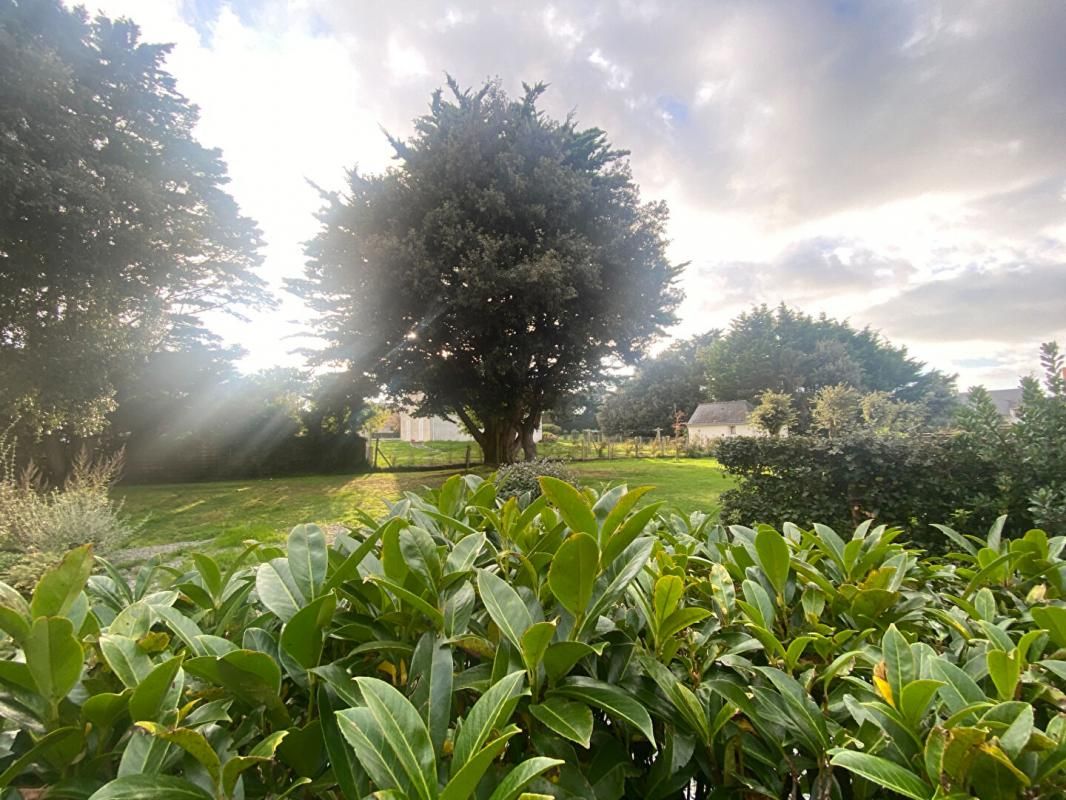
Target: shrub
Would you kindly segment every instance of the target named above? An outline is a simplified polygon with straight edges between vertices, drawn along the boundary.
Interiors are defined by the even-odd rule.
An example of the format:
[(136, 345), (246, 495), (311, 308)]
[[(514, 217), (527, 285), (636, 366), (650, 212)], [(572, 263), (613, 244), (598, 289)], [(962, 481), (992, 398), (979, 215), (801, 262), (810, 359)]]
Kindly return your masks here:
[(636, 507), (648, 489), (614, 488), (599, 495), (544, 477), (542, 498), (523, 512), (497, 498), (493, 483), (467, 476), (451, 478), (430, 501), (414, 495), (330, 543), (315, 525), (294, 528), (284, 549), (253, 544), (226, 569), (202, 553), (180, 576), (147, 565), (130, 581), (101, 559), (95, 576), (90, 546), (73, 551), (38, 584), (29, 603), (0, 584), (0, 704), (0, 781), (29, 793), (47, 785), (57, 797), (229, 800), (233, 798), (508, 798), (760, 798), (1058, 798), (1066, 794), (1066, 715), (1060, 709), (1066, 666), (1066, 562), (1041, 530), (1008, 541), (1002, 518), (981, 539), (942, 529), (956, 551), (949, 560), (930, 559), (898, 542), (900, 530), (863, 524), (845, 538), (828, 528), (713, 527), (703, 515), (663, 515), (655, 504)]
[(43, 485), (32, 465), (17, 476), (14, 461), (14, 446), (0, 440), (0, 552), (10, 554), (0, 560), (0, 576), (16, 586), (30, 588), (46, 567), (58, 561), (64, 551), (89, 542), (104, 551), (132, 535), (136, 528), (121, 516), (121, 505), (110, 499), (109, 490), (121, 471), (122, 454), (109, 458), (92, 458), (84, 451), (75, 459), (70, 475), (61, 488), (49, 488)]
[(558, 437), (563, 432), (561, 426), (553, 423), (544, 423), (541, 427), (542, 435), (550, 434)]
[(940, 521), (986, 528), (1002, 511), (997, 499), (997, 465), (975, 454), (961, 438), (948, 435), (927, 435), (919, 437), (882, 436), (866, 431), (856, 431), (834, 438), (799, 436), (777, 439), (765, 437), (734, 437), (716, 442), (715, 455), (729, 474), (742, 478), (739, 486), (722, 494), (723, 518), (728, 523), (750, 524), (754, 521), (810, 523), (819, 519), (834, 527), (852, 527), (868, 519), (906, 527), (913, 541), (928, 546), (941, 546), (942, 540), (934, 537), (929, 525)]
[(497, 495), (501, 499), (505, 500), (511, 497), (518, 498), (523, 504), (540, 496), (541, 491), (539, 481), (539, 477), (548, 476), (571, 482), (575, 480), (573, 474), (562, 460), (549, 458), (539, 458), (528, 461), (518, 462), (501, 467), (497, 472), (494, 479)]

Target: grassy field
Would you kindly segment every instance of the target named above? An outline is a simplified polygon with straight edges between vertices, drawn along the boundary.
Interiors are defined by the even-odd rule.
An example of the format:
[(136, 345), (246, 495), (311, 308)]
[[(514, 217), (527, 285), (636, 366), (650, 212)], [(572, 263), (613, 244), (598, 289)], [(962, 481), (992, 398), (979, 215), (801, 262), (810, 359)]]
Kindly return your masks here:
[(733, 479), (726, 475), (716, 461), (708, 458), (679, 460), (642, 458), (607, 461), (594, 461), (571, 465), (584, 484), (598, 487), (602, 484), (624, 482), (631, 486), (652, 485), (657, 488), (646, 496), (649, 501), (664, 500), (671, 506), (684, 513), (698, 510), (716, 512), (719, 494), (735, 485)]
[[(351, 523), (353, 510), (360, 508), (375, 515), (385, 510), (383, 499), (397, 500), (404, 492), (439, 486), (455, 470), (440, 470), (402, 473), (375, 473), (352, 476), (319, 476), (224, 482), (119, 487), (115, 495), (124, 503), (124, 512), (142, 526), (128, 546), (139, 550), (129, 556), (136, 561), (148, 556), (141, 548), (173, 546), (175, 554), (199, 547), (224, 557), (239, 550), (244, 541), (281, 542), (290, 528), (301, 523)], [(622, 460), (576, 463), (571, 466), (585, 484), (596, 486), (623, 481), (631, 486), (651, 484), (658, 488), (648, 496), (650, 500), (665, 500), (680, 511), (715, 510), (718, 495), (732, 483), (710, 459), (629, 459)]]

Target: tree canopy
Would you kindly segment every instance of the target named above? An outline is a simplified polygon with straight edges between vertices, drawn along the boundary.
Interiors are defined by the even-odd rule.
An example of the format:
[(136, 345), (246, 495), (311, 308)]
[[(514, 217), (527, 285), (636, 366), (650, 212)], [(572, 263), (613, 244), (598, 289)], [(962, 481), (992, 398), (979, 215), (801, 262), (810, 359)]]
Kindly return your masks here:
[(598, 415), (601, 431), (611, 435), (652, 435), (659, 429), (668, 436), (672, 430), (676, 412), (680, 412), (687, 418), (704, 397), (705, 372), (697, 356), (700, 350), (715, 341), (720, 334), (717, 330), (674, 343), (660, 353), (641, 362), (632, 376), (625, 380), (614, 393), (608, 395)]
[(309, 246), (306, 278), (292, 284), (322, 315), (319, 330), (326, 343), (318, 360), (344, 364), (418, 413), (458, 417), (472, 433), (490, 463), (511, 461), (521, 446), (529, 456), (534, 450), (532, 435), (544, 410), (598, 378), (609, 360), (632, 361), (671, 322), (681, 294), (673, 284), (679, 269), (665, 257), (665, 204), (642, 202), (624, 151), (612, 148), (603, 130), (580, 128), (572, 117), (555, 121), (537, 107), (545, 85), (527, 86), (521, 98), (509, 98), (496, 81), (466, 92), (449, 78), (448, 91), (435, 91), (428, 114), (417, 119), (410, 139), (392, 138), (397, 164), (383, 174), (366, 176), (352, 171), (347, 193), (330, 195), (320, 217), (323, 228)]
[(137, 26), (127, 20), (89, 19), (84, 9), (67, 9), (57, 0), (0, 0), (0, 189), (0, 415), (19, 418), (33, 436), (83, 436), (100, 432), (113, 405), (117, 377), (158, 346), (175, 326), (196, 326), (202, 312), (268, 302), (263, 282), (253, 273), (260, 260), (258, 230), (223, 189), (228, 179), (219, 151), (201, 146), (193, 135), (198, 109), (177, 91), (174, 79), (163, 67), (170, 46), (141, 43)]
[(909, 356), (905, 347), (895, 347), (870, 328), (859, 329), (825, 316), (813, 317), (783, 305), (775, 309), (759, 305), (735, 318), (726, 334), (702, 352), (708, 396), (715, 400), (747, 400), (755, 404), (764, 391), (785, 392), (793, 397), (800, 429), (808, 428), (814, 395), (822, 388), (840, 385), (849, 386), (864, 394), (877, 391), (887, 392), (893, 400), (922, 403), (929, 418), (946, 419), (955, 402), (954, 378), (932, 369)]

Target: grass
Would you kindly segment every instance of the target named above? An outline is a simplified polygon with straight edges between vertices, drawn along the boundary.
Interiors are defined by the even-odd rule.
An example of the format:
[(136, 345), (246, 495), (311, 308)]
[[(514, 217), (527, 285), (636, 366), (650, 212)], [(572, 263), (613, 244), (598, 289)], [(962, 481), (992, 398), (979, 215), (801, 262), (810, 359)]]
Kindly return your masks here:
[(120, 487), (115, 494), (124, 504), (124, 512), (143, 525), (129, 546), (144, 547), (190, 541), (204, 542), (204, 548), (215, 553), (238, 550), (244, 541), (280, 542), (293, 526), (306, 522), (350, 524), (355, 508), (376, 515), (387, 510), (383, 499), (397, 500), (404, 492), (439, 486), (455, 470), (438, 470), (425, 472), (299, 477), (237, 481)]
[[(355, 508), (377, 515), (386, 510), (384, 500), (397, 500), (404, 492), (439, 486), (454, 470), (429, 471), (333, 476), (319, 476), (220, 482), (119, 487), (116, 493), (129, 517), (142, 522), (139, 532), (126, 546), (141, 548), (184, 542), (202, 543), (177, 550), (201, 548), (224, 559), (237, 552), (248, 539), (268, 543), (283, 541), (291, 527), (306, 522), (351, 524)], [(626, 459), (621, 460), (575, 463), (571, 466), (582, 482), (595, 486), (623, 481), (632, 486), (651, 484), (658, 488), (648, 496), (650, 500), (665, 500), (682, 512), (715, 510), (719, 493), (733, 484), (712, 459)]]
[(708, 512), (717, 510), (719, 494), (735, 485), (735, 481), (724, 473), (717, 461), (707, 458), (678, 460), (643, 458), (575, 463), (572, 467), (586, 485), (598, 486), (603, 483), (625, 482), (631, 487), (651, 484), (657, 488), (646, 496), (649, 501), (665, 500), (669, 505), (684, 513), (699, 510)]

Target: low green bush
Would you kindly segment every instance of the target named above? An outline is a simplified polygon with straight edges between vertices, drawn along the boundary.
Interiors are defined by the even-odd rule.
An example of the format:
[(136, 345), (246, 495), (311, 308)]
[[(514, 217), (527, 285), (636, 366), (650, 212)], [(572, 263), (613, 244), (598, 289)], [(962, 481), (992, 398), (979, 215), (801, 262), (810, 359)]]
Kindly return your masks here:
[(943, 545), (943, 539), (933, 535), (930, 524), (942, 522), (985, 529), (1004, 511), (998, 499), (998, 464), (975, 453), (961, 437), (944, 434), (906, 437), (881, 435), (859, 430), (832, 439), (820, 436), (760, 437), (729, 437), (715, 443), (714, 454), (725, 470), (740, 479), (738, 486), (722, 494), (723, 518), (727, 523), (751, 525), (755, 521), (779, 524), (787, 519), (804, 525), (819, 521), (839, 529), (852, 527), (868, 519), (905, 527), (912, 542), (932, 549)]
[(294, 528), (284, 549), (253, 544), (227, 568), (200, 554), (186, 572), (150, 565), (128, 577), (81, 546), (43, 577), (29, 599), (0, 584), (0, 795), (62, 798), (188, 800), (289, 797), (340, 800), (541, 800), (545, 798), (767, 798), (1051, 800), (1066, 796), (1066, 542), (1035, 530), (1007, 540), (1002, 519), (981, 539), (941, 528), (954, 552), (934, 559), (897, 541), (900, 530), (863, 524), (845, 537), (828, 528), (717, 527), (706, 515), (679, 516), (645, 500), (649, 487), (594, 492), (542, 477), (543, 494), (524, 509), (477, 476), (454, 477), (429, 499), (409, 493), (380, 521), (363, 515), (356, 529), (331, 540), (315, 525)]
[(506, 500), (512, 497), (518, 498), (520, 505), (525, 505), (540, 496), (541, 491), (539, 479), (545, 476), (552, 477), (572, 483), (577, 480), (564, 461), (551, 458), (538, 458), (528, 461), (517, 462), (501, 467), (495, 475), (494, 482), (498, 499)]

